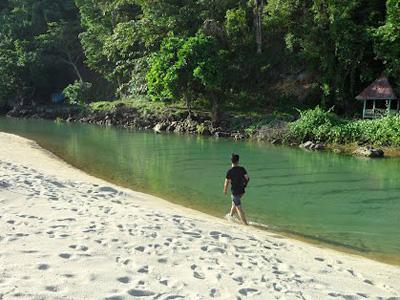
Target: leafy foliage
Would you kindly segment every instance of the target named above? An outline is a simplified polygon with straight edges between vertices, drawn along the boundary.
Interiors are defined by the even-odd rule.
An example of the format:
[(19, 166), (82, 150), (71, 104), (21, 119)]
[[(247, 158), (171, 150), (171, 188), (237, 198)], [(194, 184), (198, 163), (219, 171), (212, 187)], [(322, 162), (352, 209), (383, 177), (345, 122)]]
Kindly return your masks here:
[(397, 0), (345, 1), (321, 0), (279, 0), (259, 1), (237, 0), (43, 0), (13, 0), (0, 3), (0, 102), (28, 103), (32, 101), (47, 103), (52, 93), (60, 91), (77, 80), (92, 83), (99, 98), (106, 93), (108, 98), (148, 95), (154, 100), (181, 102), (212, 110), (215, 117), (222, 108), (240, 111), (258, 110), (262, 112), (291, 107), (312, 107), (318, 104), (325, 108), (333, 106), (341, 113), (352, 111), (354, 104), (352, 98), (383, 72), (387, 73), (395, 86), (400, 86), (400, 5)]
[(290, 138), (301, 142), (308, 140), (314, 140), (323, 142), (343, 144), (347, 143), (360, 142), (360, 141), (381, 146), (400, 146), (400, 115), (395, 115), (387, 116), (383, 118), (372, 120), (350, 120), (340, 119), (329, 111), (326, 111), (317, 106), (315, 109), (308, 110), (300, 112), (300, 118), (296, 121), (290, 124), (289, 129), (289, 134)]
[[(50, 96), (53, 92), (61, 90), (76, 76), (77, 69), (82, 70), (83, 66), (79, 60), (80, 45), (76, 36), (80, 30), (75, 3), (71, 0), (14, 0), (5, 2), (0, 10), (0, 102), (9, 102), (24, 104), (34, 101), (41, 102), (50, 101)], [(75, 70), (71, 68), (65, 69), (65, 63), (74, 60)]]
[[(147, 75), (149, 92), (154, 100), (168, 101), (184, 99), (189, 111), (191, 103), (198, 97), (205, 97), (209, 96), (212, 100), (218, 91), (222, 89), (223, 79), (223, 70), (224, 52), (219, 50), (216, 40), (200, 33), (192, 37), (185, 39), (172, 36), (164, 40), (159, 52), (155, 54), (150, 63), (150, 69)], [(218, 105), (214, 101), (213, 105)]]
[(379, 57), (383, 59), (385, 64), (387, 68), (387, 72), (399, 81), (400, 75), (400, 5), (399, 1), (393, 0), (387, 0), (387, 12), (386, 23), (380, 27), (375, 30), (376, 47), (376, 51)]
[(79, 81), (75, 81), (74, 83), (69, 85), (64, 89), (63, 93), (67, 99), (70, 104), (83, 104), (87, 103), (89, 99), (88, 98), (90, 94), (90, 89), (92, 86), (92, 84), (87, 82)]

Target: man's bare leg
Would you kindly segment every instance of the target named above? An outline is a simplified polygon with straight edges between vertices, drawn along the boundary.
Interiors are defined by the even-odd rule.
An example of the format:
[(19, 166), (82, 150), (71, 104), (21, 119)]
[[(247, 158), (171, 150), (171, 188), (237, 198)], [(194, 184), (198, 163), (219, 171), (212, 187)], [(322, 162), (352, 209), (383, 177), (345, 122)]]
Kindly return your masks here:
[(236, 207), (232, 201), (232, 206), (230, 212), (230, 216), (233, 217), (235, 215), (236, 211), (235, 207), (236, 209)]
[(236, 206), (236, 209), (240, 217), (240, 218), (245, 225), (248, 225), (248, 223), (246, 219), (244, 211), (241, 207), (242, 206)]

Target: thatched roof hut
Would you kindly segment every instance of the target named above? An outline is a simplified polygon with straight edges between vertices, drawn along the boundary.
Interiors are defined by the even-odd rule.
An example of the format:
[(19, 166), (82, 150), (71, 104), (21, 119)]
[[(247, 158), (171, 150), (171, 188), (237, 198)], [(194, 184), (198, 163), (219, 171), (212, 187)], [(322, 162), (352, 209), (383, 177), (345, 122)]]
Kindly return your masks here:
[(382, 76), (376, 80), (360, 93), (356, 98), (356, 99), (364, 102), (363, 114), (363, 118), (377, 118), (392, 113), (399, 113), (399, 101), (395, 93), (386, 76)]

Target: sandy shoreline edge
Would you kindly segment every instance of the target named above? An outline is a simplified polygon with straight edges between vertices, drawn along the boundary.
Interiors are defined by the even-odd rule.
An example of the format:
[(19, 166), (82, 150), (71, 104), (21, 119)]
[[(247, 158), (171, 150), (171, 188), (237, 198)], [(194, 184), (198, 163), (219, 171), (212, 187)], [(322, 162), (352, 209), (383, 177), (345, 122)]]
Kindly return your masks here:
[(0, 133), (0, 201), (2, 212), (0, 216), (0, 299), (129, 299), (133, 297), (147, 299), (232, 299), (236, 297), (258, 299), (400, 299), (400, 268), (279, 236), (273, 233), (228, 223), (218, 218), (176, 205), (159, 198), (120, 187), (89, 175), (72, 167), (34, 142), (11, 134)]

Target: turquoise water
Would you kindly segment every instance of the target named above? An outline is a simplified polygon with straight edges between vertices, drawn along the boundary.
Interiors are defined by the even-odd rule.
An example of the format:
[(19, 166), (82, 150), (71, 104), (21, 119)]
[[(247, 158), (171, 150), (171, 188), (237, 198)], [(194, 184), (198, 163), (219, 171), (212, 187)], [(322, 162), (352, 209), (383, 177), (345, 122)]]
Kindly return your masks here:
[(230, 166), (229, 158), (232, 151), (240, 154), (242, 163), (248, 170), (251, 181), (243, 202), (250, 221), (268, 225), (275, 230), (342, 247), (364, 254), (397, 261), (400, 256), (400, 159), (366, 160), (329, 153), (311, 153), (300, 150), (250, 142), (237, 142), (230, 140), (187, 136), (165, 135), (88, 125), (58, 123), (41, 120), (17, 120), (0, 117), (0, 131), (13, 133), (32, 139), (70, 163), (90, 173), (116, 183), (165, 198), (171, 201), (221, 217), (226, 214), (230, 206), (230, 199), (222, 194), (225, 172)]

